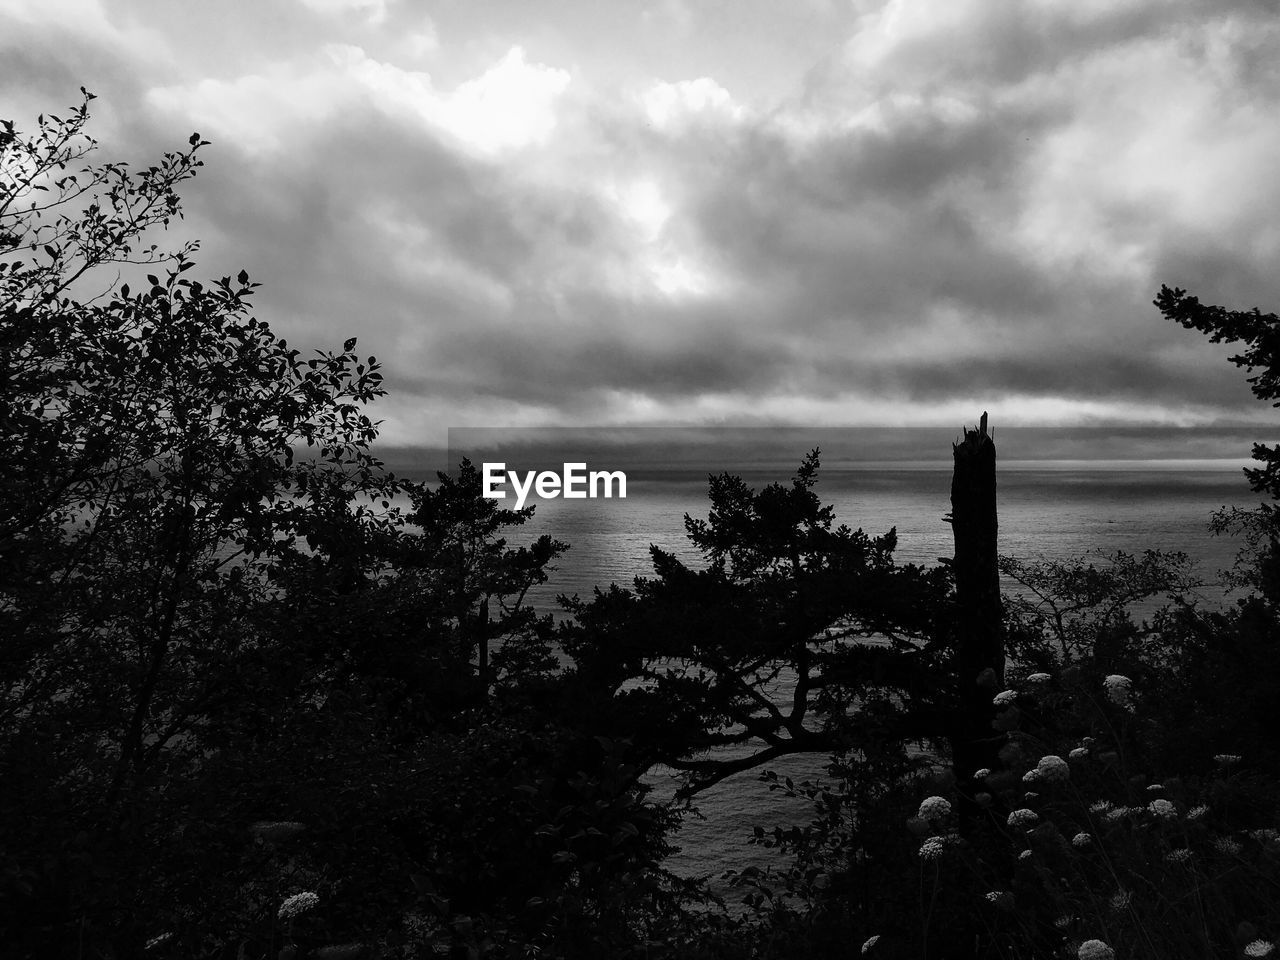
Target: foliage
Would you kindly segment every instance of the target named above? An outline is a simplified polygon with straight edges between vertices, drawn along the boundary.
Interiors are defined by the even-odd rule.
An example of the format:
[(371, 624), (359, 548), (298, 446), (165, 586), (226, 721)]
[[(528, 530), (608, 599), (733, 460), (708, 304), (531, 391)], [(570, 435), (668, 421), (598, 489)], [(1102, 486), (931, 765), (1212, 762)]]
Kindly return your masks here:
[[(0, 490), (0, 618), (6, 642), (0, 698), (0, 775), (29, 786), (0, 800), (0, 926), (9, 956), (142, 956), (209, 957), (294, 956), (347, 942), (334, 956), (452, 944), (487, 954), (516, 942), (615, 941), (633, 926), (634, 902), (672, 896), (655, 865), (670, 821), (646, 802), (629, 749), (534, 711), (538, 701), (556, 701), (547, 629), (523, 600), (565, 546), (547, 538), (510, 548), (503, 534), (526, 519), (480, 498), (470, 465), (431, 489), (392, 478), (369, 451), (377, 431), (363, 407), (383, 393), (377, 360), (356, 355), (354, 340), (306, 359), (249, 313), (254, 287), (245, 273), (205, 284), (191, 279), (193, 243), (166, 254), (144, 236), (182, 214), (176, 190), (199, 167), (200, 138), (139, 174), (120, 164), (70, 170), (91, 153), (86, 97), (68, 119), (42, 118), (32, 138), (4, 124), (2, 217), (3, 452), (13, 467)], [(138, 261), (155, 270), (138, 290), (100, 268)]]
[(557, 665), (550, 646), (551, 617), (537, 617), (527, 601), (529, 589), (547, 582), (554, 562), (569, 546), (544, 534), (527, 546), (510, 547), (502, 532), (523, 525), (533, 514), (534, 507), (512, 510), (499, 508), (496, 500), (483, 497), (481, 474), (468, 459), (463, 459), (455, 476), (440, 472), (435, 489), (415, 484), (408, 490), (415, 506), (410, 519), (421, 532), (402, 539), (393, 561), (398, 577), (415, 579), (422, 591), (424, 608), (431, 604), (435, 633), (452, 632), (456, 653), (463, 664), (475, 659), (476, 685), (482, 700), (487, 698), (491, 686), (510, 687), (516, 679), (548, 674)]
[[(700, 569), (691, 568), (669, 553), (651, 547), (655, 577), (637, 579), (634, 591), (597, 591), (592, 600), (567, 602), (574, 620), (561, 631), (561, 643), (581, 673), (608, 680), (630, 725), (666, 716), (653, 740), (662, 760), (687, 774), (686, 795), (792, 752), (832, 754), (885, 735), (889, 713), (903, 718), (894, 740), (898, 745), (927, 735), (920, 715), (936, 716), (946, 692), (928, 679), (944, 651), (949, 582), (945, 571), (894, 563), (895, 532), (874, 538), (834, 522), (832, 507), (822, 505), (814, 489), (820, 460), (816, 450), (805, 458), (791, 484), (772, 483), (757, 492), (730, 474), (710, 478), (708, 519), (684, 518), (688, 537), (705, 561)], [(784, 673), (795, 685), (791, 703), (779, 703), (771, 690)], [(699, 757), (706, 750), (738, 745), (751, 748), (732, 759)]]
[[(866, 957), (1261, 956), (1280, 926), (1272, 892), (1280, 879), (1277, 625), (1276, 506), (1218, 522), (1250, 529), (1261, 551), (1235, 582), (1256, 592), (1221, 610), (1203, 606), (1186, 556), (1155, 551), (1050, 563), (1003, 559), (1009, 689), (990, 689), (999, 763), (981, 771), (946, 769), (946, 749), (973, 678), (957, 678), (956, 569), (898, 564), (894, 530), (877, 537), (838, 524), (817, 495), (818, 451), (805, 458), (793, 479), (756, 490), (729, 474), (710, 478), (708, 517), (684, 519), (697, 564), (653, 548), (653, 576), (563, 602), (572, 619), (556, 625), (528, 603), (567, 546), (547, 536), (511, 543), (533, 510), (499, 510), (468, 461), (430, 486), (391, 477), (370, 452), (378, 430), (364, 409), (383, 393), (377, 360), (355, 354), (356, 341), (305, 358), (253, 316), (250, 277), (192, 280), (194, 242), (166, 252), (148, 236), (182, 216), (177, 190), (201, 167), (199, 135), (152, 168), (91, 164), (87, 95), (66, 117), (41, 117), (32, 136), (0, 121), (0, 450), (9, 465), (0, 483), (0, 777), (24, 788), (0, 794), (0, 935), (10, 956), (95, 957), (636, 957)], [(745, 913), (662, 868), (688, 796), (750, 769), (776, 794), (813, 803), (810, 822), (756, 827), (751, 841), (779, 860), (727, 877)], [(1222, 341), (1241, 343), (1257, 397), (1280, 401), (1275, 315), (1226, 311), (1164, 287), (1156, 303), (1166, 315)], [(790, 752), (827, 758), (826, 777), (799, 784), (766, 768)], [(654, 803), (644, 775), (660, 762), (684, 772), (681, 802)], [(1280, 449), (1258, 445), (1254, 490), (1280, 497)]]
[[(1280, 320), (1275, 313), (1263, 313), (1256, 307), (1248, 311), (1230, 310), (1220, 306), (1203, 304), (1184, 290), (1163, 285), (1154, 302), (1166, 318), (1206, 334), (1215, 343), (1244, 344), (1243, 352), (1231, 357), (1231, 362), (1253, 374), (1248, 378), (1254, 396), (1280, 407)], [(1215, 520), (1218, 531), (1239, 531), (1247, 534), (1254, 548), (1253, 556), (1237, 568), (1236, 582), (1256, 589), (1271, 605), (1280, 605), (1280, 506), (1272, 502), (1261, 504), (1255, 511), (1225, 510)], [(1280, 445), (1255, 443), (1252, 448), (1252, 459), (1262, 462), (1262, 467), (1245, 469), (1245, 475), (1253, 491), (1267, 495), (1273, 501), (1280, 500)]]

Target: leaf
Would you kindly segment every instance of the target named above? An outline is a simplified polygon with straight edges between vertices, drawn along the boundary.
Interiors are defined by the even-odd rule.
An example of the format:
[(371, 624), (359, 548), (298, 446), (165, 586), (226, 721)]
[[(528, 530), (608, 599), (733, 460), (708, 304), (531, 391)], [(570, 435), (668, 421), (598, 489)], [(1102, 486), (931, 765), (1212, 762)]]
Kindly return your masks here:
[(357, 337), (351, 337), (344, 342), (343, 351), (346, 352), (351, 352), (357, 344)]

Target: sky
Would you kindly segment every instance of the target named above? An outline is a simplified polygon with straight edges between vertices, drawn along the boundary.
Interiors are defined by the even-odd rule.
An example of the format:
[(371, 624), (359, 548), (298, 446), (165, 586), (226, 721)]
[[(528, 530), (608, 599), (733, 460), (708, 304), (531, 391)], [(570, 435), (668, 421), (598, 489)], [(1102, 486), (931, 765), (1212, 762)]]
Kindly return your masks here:
[(1163, 282), (1232, 308), (1280, 309), (1280, 18), (1274, 4), (1164, 0), (637, 0), (237, 0), (198, 4), (145, 0), (8, 0), (0, 6), (0, 115), (30, 130), (36, 115), (77, 103), (81, 84), (97, 95), (90, 128), (103, 158), (147, 165), (197, 131), (210, 143), (172, 240), (200, 239), (197, 273), (213, 278), (246, 269), (262, 284), (254, 311), (294, 346), (336, 348), (350, 335), (383, 363), (389, 394), (374, 407), (388, 445), (442, 444), (447, 427), (794, 423), (803, 425), (958, 426), (988, 409), (997, 426), (1116, 425), (1162, 427), (1275, 422), (1220, 347), (1163, 319), (1150, 302)]

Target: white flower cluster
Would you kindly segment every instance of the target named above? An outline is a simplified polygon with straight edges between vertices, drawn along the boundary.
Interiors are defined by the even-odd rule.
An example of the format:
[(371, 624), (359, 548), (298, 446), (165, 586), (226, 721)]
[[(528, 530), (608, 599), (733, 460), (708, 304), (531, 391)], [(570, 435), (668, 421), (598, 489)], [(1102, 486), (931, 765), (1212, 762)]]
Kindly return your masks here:
[(1002, 909), (1009, 910), (1013, 908), (1014, 902), (1014, 897), (1012, 893), (1004, 890), (987, 892), (984, 897), (988, 902)]
[(1016, 691), (1012, 690), (1004, 690), (996, 695), (993, 699), (993, 706), (1005, 706), (1014, 703), (1017, 697)]
[(1079, 832), (1072, 839), (1072, 845), (1078, 848), (1084, 848), (1089, 846), (1092, 842), (1092, 836), (1086, 832)]
[(1036, 768), (1039, 778), (1047, 782), (1064, 782), (1070, 778), (1070, 770), (1067, 762), (1061, 757), (1054, 755), (1046, 755), (1039, 760)]
[(1171, 851), (1165, 856), (1165, 860), (1171, 863), (1186, 863), (1190, 861), (1192, 857), (1192, 851), (1186, 848), (1179, 848)]
[(941, 838), (937, 837), (931, 837), (924, 841), (919, 849), (918, 854), (920, 858), (927, 861), (931, 861), (939, 859), (942, 855), (944, 851), (944, 844)]
[(1113, 951), (1104, 941), (1092, 939), (1082, 943), (1077, 951), (1077, 960), (1114, 960), (1115, 955)]
[(1069, 759), (1074, 760), (1082, 760), (1088, 757), (1088, 749), (1084, 747), (1076, 747), (1071, 750), (1068, 755)]
[(1219, 837), (1214, 840), (1213, 845), (1218, 852), (1228, 856), (1236, 856), (1242, 851), (1243, 847), (1239, 842), (1229, 837)]
[(1107, 823), (1114, 823), (1133, 813), (1133, 809), (1126, 806), (1122, 806), (1106, 811), (1104, 818)]
[(1030, 675), (1026, 678), (1027, 682), (1037, 684), (1047, 682), (1051, 680), (1051, 676), (1047, 673), (1039, 672)]
[(313, 892), (302, 892), (291, 896), (284, 900), (278, 911), (278, 919), (284, 919), (293, 918), (317, 906), (319, 902), (319, 896)]
[(1208, 806), (1204, 805), (1197, 805), (1189, 810), (1187, 814), (1187, 819), (1192, 820), (1197, 820), (1205, 816), (1209, 810)]
[(368, 952), (368, 946), (363, 943), (348, 943), (322, 947), (313, 951), (308, 955), (314, 957), (318, 960), (357, 960)]
[(1252, 958), (1261, 958), (1269, 956), (1274, 951), (1274, 943), (1261, 939), (1256, 939), (1245, 946), (1244, 951), (1244, 956)]
[(1008, 827), (1020, 828), (1033, 826), (1039, 822), (1039, 817), (1033, 810), (1022, 808), (1013, 811), (1008, 815), (1007, 822)]
[(923, 819), (932, 821), (946, 818), (952, 811), (951, 805), (945, 798), (938, 796), (931, 796), (923, 801), (919, 806), (918, 816)]
[(1153, 800), (1147, 805), (1148, 810), (1153, 814), (1163, 819), (1175, 819), (1177, 816), (1177, 812), (1173, 803), (1166, 799), (1161, 798)]
[(259, 821), (251, 825), (249, 829), (251, 833), (268, 841), (275, 842), (288, 839), (306, 830), (306, 824), (295, 821)]
[(1113, 703), (1122, 707), (1128, 707), (1131, 702), (1131, 690), (1132, 682), (1128, 677), (1116, 674), (1106, 676), (1103, 682), (1107, 697)]
[(870, 937), (862, 944), (861, 953), (865, 955), (877, 944), (881, 936), (877, 934)]
[(1241, 755), (1223, 754), (1217, 754), (1213, 759), (1222, 766), (1231, 766), (1240, 763), (1242, 759)]

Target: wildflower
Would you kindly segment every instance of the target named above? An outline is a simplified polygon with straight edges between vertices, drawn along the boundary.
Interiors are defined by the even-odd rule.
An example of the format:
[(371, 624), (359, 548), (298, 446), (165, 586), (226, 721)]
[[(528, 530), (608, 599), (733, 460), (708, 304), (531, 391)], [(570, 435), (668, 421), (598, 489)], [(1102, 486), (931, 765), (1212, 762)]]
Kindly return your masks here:
[(1235, 856), (1239, 854), (1243, 848), (1239, 842), (1229, 837), (1219, 837), (1214, 840), (1213, 845), (1216, 851), (1228, 856)]
[(1109, 823), (1114, 823), (1133, 813), (1133, 809), (1126, 806), (1122, 806), (1109, 810), (1104, 817), (1105, 821)]
[(1007, 821), (1007, 825), (1014, 828), (1029, 827), (1034, 825), (1039, 821), (1039, 817), (1034, 811), (1024, 808), (1012, 811), (1008, 816)]
[(1051, 676), (1047, 673), (1039, 672), (1030, 675), (1026, 678), (1027, 682), (1036, 684), (1051, 681)]
[(1132, 893), (1126, 890), (1119, 890), (1111, 897), (1109, 902), (1112, 909), (1118, 912), (1120, 912), (1128, 908), (1132, 901)]
[(1129, 678), (1118, 674), (1107, 675), (1103, 682), (1107, 697), (1112, 703), (1122, 707), (1128, 707), (1131, 702), (1131, 689), (1132, 683)]
[(1163, 792), (1165, 788), (1163, 784), (1158, 783), (1150, 785), (1146, 788), (1147, 792), (1152, 793), (1156, 793)]
[(880, 938), (880, 935), (873, 935), (864, 942), (861, 948), (861, 953), (865, 955), (876, 945)]
[(1208, 812), (1209, 808), (1205, 805), (1197, 805), (1189, 810), (1187, 814), (1187, 820), (1197, 820), (1205, 816)]
[(918, 854), (922, 860), (931, 861), (939, 859), (944, 851), (944, 845), (942, 839), (938, 837), (930, 837), (920, 847)]
[(319, 896), (313, 892), (301, 892), (287, 898), (281, 905), (278, 911), (278, 919), (293, 918), (317, 906), (319, 902)]
[(1269, 956), (1275, 948), (1272, 942), (1260, 939), (1256, 939), (1245, 946), (1244, 953), (1246, 957), (1255, 958), (1260, 958)]
[(981, 768), (975, 772), (973, 776), (975, 780), (981, 780), (991, 775), (991, 770), (988, 768)]
[(1040, 796), (1039, 793), (1031, 791), (1026, 791), (1023, 796), (1024, 800), (1028, 801), (1032, 801), (1036, 799)]
[(1016, 691), (1012, 690), (1004, 690), (996, 695), (993, 699), (993, 706), (1005, 706), (1014, 703), (1017, 697)]
[(173, 932), (164, 932), (148, 940), (144, 946), (144, 950), (150, 950), (170, 940), (173, 936)]
[(1100, 800), (1092, 804), (1089, 809), (1091, 813), (1098, 814), (1106, 813), (1108, 811), (1112, 808), (1112, 804), (1108, 801), (1104, 800)]
[(1151, 801), (1147, 806), (1148, 810), (1155, 815), (1164, 819), (1174, 819), (1177, 815), (1176, 809), (1172, 803), (1166, 799), (1161, 798)]
[(920, 818), (927, 820), (936, 820), (945, 818), (952, 812), (951, 804), (944, 798), (937, 796), (933, 796), (926, 799), (921, 803), (918, 814)]
[(1083, 747), (1076, 747), (1071, 750), (1068, 755), (1069, 759), (1074, 760), (1082, 760), (1088, 757), (1088, 749)]
[(1036, 768), (1040, 778), (1048, 782), (1062, 782), (1068, 780), (1070, 776), (1069, 765), (1060, 756), (1048, 755), (1039, 760)]
[(1090, 833), (1084, 832), (1078, 832), (1072, 839), (1071, 844), (1078, 848), (1084, 848), (1090, 845), (1093, 839)]
[(1008, 891), (1001, 890), (986, 893), (985, 898), (988, 902), (1001, 909), (1008, 910), (1013, 909), (1014, 903), (1014, 897), (1012, 893)]
[(1242, 759), (1241, 755), (1222, 754), (1214, 755), (1215, 762), (1225, 767), (1234, 765), (1240, 763)]
[(259, 821), (251, 825), (249, 829), (251, 833), (265, 840), (273, 842), (288, 839), (300, 833), (306, 829), (306, 825), (300, 822), (292, 821)]
[(1021, 861), (1025, 861), (1030, 859), (1032, 855), (1032, 852), (1029, 848), (1020, 852), (1018, 859)]
[(331, 945), (317, 949), (310, 954), (319, 960), (355, 960), (364, 954), (368, 948), (362, 943), (349, 943), (347, 944)]
[(1042, 777), (1038, 769), (1032, 769), (1023, 774), (1022, 783), (1033, 784), (1035, 783)]
[(1265, 828), (1248, 831), (1250, 836), (1264, 846), (1267, 851), (1274, 853), (1280, 846), (1280, 836), (1275, 829)]
[(1184, 848), (1180, 848), (1171, 851), (1165, 856), (1165, 860), (1171, 863), (1184, 863), (1189, 862), (1192, 856), (1192, 852), (1188, 849)]
[(1082, 943), (1077, 950), (1077, 960), (1114, 960), (1115, 955), (1112, 949), (1103, 941), (1092, 939)]
[(1054, 925), (1059, 929), (1066, 929), (1072, 925), (1074, 921), (1073, 917), (1066, 915), (1058, 916), (1054, 921)]

